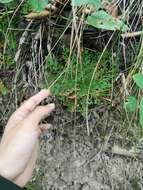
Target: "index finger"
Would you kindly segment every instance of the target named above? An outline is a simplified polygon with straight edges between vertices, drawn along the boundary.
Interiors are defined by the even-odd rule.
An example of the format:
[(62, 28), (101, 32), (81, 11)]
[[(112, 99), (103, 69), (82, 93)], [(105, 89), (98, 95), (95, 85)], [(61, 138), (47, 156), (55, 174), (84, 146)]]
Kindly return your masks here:
[(15, 125), (19, 122), (27, 117), (36, 107), (39, 103), (49, 96), (50, 96), (50, 91), (48, 90), (44, 90), (46, 89), (42, 90), (38, 93), (27, 100), (13, 113), (9, 121), (10, 123), (11, 121), (11, 125)]
[(43, 90), (42, 90), (38, 93), (30, 98), (21, 105), (19, 109), (15, 112), (17, 114), (19, 112), (23, 112), (28, 113), (28, 114), (34, 110), (36, 106), (42, 102), (43, 100), (49, 96), (50, 96), (50, 91), (45, 89)]

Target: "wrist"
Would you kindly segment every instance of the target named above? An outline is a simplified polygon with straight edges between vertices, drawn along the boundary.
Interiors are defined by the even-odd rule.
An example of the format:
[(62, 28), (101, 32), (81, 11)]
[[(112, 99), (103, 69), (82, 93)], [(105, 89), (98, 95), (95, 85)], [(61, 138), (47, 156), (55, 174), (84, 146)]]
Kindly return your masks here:
[(0, 165), (0, 176), (1, 176), (6, 179), (12, 181), (15, 179), (13, 177), (7, 169), (3, 169)]
[(6, 160), (2, 155), (0, 152), (1, 157), (0, 155), (0, 176), (1, 176), (11, 181), (13, 181), (15, 177), (13, 174), (13, 170), (12, 172), (11, 169), (6, 162)]
[(6, 180), (10, 181), (20, 187), (24, 187), (25, 184), (20, 181), (16, 180), (18, 176), (15, 172), (10, 166), (11, 165), (7, 164), (6, 159), (5, 159), (0, 156), (0, 176), (6, 179)]

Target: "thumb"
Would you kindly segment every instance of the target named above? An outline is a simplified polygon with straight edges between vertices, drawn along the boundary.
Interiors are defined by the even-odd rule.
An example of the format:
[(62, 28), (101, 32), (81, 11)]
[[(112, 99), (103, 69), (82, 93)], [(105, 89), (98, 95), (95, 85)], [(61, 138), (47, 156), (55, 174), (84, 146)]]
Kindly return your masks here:
[(40, 121), (50, 114), (55, 108), (55, 104), (52, 103), (46, 106), (38, 106), (27, 118), (27, 120), (34, 124), (34, 125), (38, 125)]

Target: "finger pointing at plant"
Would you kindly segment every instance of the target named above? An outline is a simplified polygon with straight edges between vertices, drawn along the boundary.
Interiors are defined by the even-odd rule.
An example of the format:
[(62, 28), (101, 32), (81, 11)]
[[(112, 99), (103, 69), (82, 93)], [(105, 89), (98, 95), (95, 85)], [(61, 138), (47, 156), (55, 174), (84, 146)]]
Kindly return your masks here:
[(39, 123), (42, 119), (48, 115), (54, 110), (55, 106), (54, 104), (50, 104), (45, 106), (38, 106), (40, 102), (49, 96), (50, 94), (49, 90), (43, 90), (32, 97), (23, 104), (18, 110), (13, 113), (8, 122), (5, 129), (0, 146), (0, 175), (12, 181), (18, 185), (22, 187), (28, 182), (31, 177), (36, 161), (37, 156), (38, 140), (39, 135), (41, 131), (49, 129), (49, 124), (40, 125)]

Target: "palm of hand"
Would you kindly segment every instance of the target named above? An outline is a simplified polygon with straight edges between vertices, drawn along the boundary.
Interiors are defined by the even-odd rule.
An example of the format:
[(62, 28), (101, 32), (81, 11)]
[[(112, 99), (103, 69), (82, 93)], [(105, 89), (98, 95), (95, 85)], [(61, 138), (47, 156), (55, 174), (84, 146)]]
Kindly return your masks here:
[(46, 130), (49, 128), (49, 124), (43, 124), (39, 125), (39, 122), (46, 116), (51, 113), (54, 109), (54, 104), (50, 104), (46, 106), (38, 106), (38, 105), (43, 99), (47, 98), (50, 94), (51, 93), (47, 90), (43, 90), (25, 102), (18, 110), (13, 113), (8, 122), (5, 129), (4, 135), (3, 135), (0, 147), (0, 175), (1, 175), (6, 178), (9, 179), (18, 185), (23, 187), (28, 181), (31, 178), (33, 170), (34, 169), (37, 157), (38, 142), (38, 138), (41, 131)]

